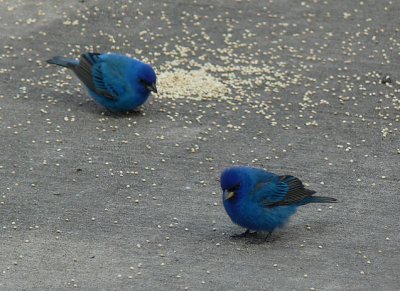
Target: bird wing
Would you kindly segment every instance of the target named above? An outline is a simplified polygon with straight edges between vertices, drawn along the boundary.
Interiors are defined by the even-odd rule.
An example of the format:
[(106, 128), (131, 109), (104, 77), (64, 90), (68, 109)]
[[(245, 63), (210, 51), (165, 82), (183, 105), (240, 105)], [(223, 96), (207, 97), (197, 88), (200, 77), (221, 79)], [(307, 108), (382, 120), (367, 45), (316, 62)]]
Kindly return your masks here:
[(309, 197), (316, 193), (316, 192), (312, 190), (306, 189), (301, 181), (297, 178), (293, 176), (287, 175), (279, 176), (279, 181), (262, 182), (262, 184), (257, 184), (255, 188), (256, 190), (258, 187), (258, 192), (257, 196), (261, 198), (261, 203), (266, 207), (272, 208), (272, 207), (295, 204), (303, 200), (304, 198)]
[(97, 94), (113, 100), (117, 99), (121, 95), (126, 91), (126, 87), (123, 73), (119, 66), (119, 63), (115, 63), (108, 58), (103, 59), (99, 53), (86, 53), (81, 55), (79, 61), (79, 65), (73, 66), (73, 70), (79, 78), (89, 89)]

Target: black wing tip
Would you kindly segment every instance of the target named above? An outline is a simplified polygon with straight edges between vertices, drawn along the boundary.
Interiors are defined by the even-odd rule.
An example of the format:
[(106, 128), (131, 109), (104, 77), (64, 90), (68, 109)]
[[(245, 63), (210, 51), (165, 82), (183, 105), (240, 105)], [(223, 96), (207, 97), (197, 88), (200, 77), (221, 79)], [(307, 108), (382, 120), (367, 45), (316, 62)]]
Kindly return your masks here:
[(298, 184), (303, 185), (302, 181), (298, 178), (294, 176), (290, 175), (283, 175), (279, 176), (280, 181), (285, 183)]
[(335, 198), (330, 197), (314, 196), (313, 199), (315, 199), (316, 202), (321, 203), (338, 203), (339, 201)]
[(100, 53), (94, 52), (84, 52), (86, 53), (82, 53), (81, 56), (89, 56), (96, 55), (100, 55)]
[(298, 178), (294, 176), (290, 175), (281, 175), (283, 176), (279, 176), (280, 181), (288, 185), (290, 189), (302, 189), (305, 191), (309, 192), (310, 195), (312, 195), (316, 193), (316, 191), (305, 188), (305, 187), (302, 181)]
[(81, 54), (81, 58), (83, 58), (87, 60), (90, 64), (94, 64), (96, 61), (98, 56), (102, 54), (95, 52), (88, 52), (86, 53)]
[(305, 189), (305, 190), (309, 196), (311, 196), (317, 193), (317, 191), (308, 189)]

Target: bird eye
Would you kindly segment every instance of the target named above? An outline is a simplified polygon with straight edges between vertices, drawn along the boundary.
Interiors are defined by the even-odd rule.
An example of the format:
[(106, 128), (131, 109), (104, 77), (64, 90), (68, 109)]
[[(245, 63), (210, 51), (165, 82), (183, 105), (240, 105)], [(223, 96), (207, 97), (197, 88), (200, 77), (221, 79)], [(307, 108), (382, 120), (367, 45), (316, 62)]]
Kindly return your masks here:
[(230, 192), (234, 192), (240, 189), (240, 185), (241, 186), (239, 182), (238, 184), (237, 184), (227, 190)]
[(143, 79), (141, 79), (140, 82), (141, 83), (146, 86), (150, 85), (151, 84), (147, 82)]

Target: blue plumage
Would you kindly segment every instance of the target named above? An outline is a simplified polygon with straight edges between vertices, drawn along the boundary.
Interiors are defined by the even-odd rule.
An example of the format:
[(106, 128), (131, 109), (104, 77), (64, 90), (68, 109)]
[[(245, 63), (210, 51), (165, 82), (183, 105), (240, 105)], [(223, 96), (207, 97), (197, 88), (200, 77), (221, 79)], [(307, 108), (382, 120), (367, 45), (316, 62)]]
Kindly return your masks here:
[(156, 75), (151, 66), (140, 61), (120, 54), (108, 54), (86, 53), (81, 55), (79, 60), (72, 60), (57, 56), (47, 61), (48, 63), (66, 67), (72, 70), (84, 84), (87, 88), (91, 97), (99, 104), (112, 111), (126, 112), (132, 110), (141, 105), (147, 100), (151, 91), (157, 93), (156, 82)]
[(313, 196), (316, 192), (305, 188), (299, 179), (290, 175), (280, 176), (261, 169), (250, 167), (233, 167), (225, 169), (221, 175), (220, 181), (223, 192), (223, 203), (226, 211), (233, 222), (247, 229), (247, 230), (242, 236), (248, 235), (250, 230), (259, 231), (266, 231), (270, 234), (277, 228), (282, 227), (286, 224), (291, 215), (295, 213), (298, 206), (310, 203), (329, 203), (336, 202), (335, 198)]

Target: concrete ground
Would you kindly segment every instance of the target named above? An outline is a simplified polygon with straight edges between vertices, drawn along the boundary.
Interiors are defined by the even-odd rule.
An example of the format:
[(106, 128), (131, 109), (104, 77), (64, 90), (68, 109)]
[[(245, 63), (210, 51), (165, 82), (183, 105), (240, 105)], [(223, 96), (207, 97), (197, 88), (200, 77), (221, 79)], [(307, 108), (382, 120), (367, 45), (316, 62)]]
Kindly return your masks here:
[[(400, 1), (336, 1), (330, 0), (280, 1), (118, 1), (94, 0), (54, 1), (0, 0), (1, 47), (0, 66), (0, 178), (0, 290), (182, 290), (400, 290), (400, 222), (399, 218), (400, 110), (400, 32)], [(272, 243), (262, 243), (262, 238), (233, 240), (230, 235), (244, 231), (230, 221), (221, 204), (221, 192), (216, 178), (223, 168), (236, 164), (263, 167), (277, 174), (295, 174), (320, 194), (337, 198), (341, 202), (333, 205), (311, 205), (302, 207), (285, 228), (276, 232)], [(113, 116), (91, 101), (81, 84), (69, 71), (46, 65), (45, 60), (55, 55), (76, 57), (85, 51), (121, 52), (149, 62), (157, 70), (159, 90), (137, 113)]]

